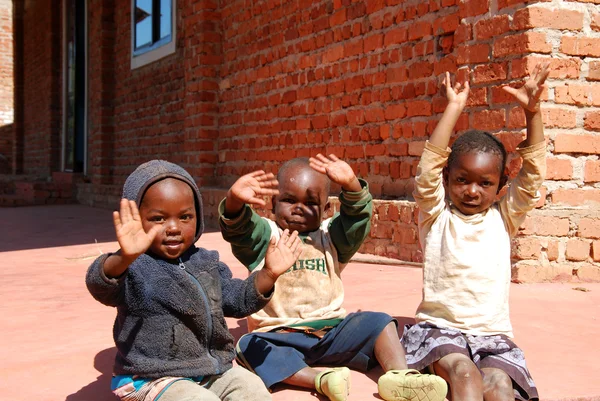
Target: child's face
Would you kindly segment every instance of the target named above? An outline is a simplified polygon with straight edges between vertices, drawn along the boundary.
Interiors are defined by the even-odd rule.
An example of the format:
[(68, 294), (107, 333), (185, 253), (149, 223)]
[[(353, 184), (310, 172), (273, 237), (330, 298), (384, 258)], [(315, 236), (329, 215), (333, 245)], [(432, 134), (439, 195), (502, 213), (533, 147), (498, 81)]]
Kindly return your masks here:
[(444, 179), (449, 197), (456, 208), (462, 213), (466, 215), (471, 215), (485, 211), (494, 203), (501, 181), (503, 172), (501, 166), (502, 160), (499, 156), (492, 153), (476, 152), (469, 152), (459, 156), (453, 166), (444, 170)]
[(296, 230), (300, 233), (307, 233), (318, 229), (328, 200), (326, 176), (315, 171), (308, 166), (297, 166), (289, 169), (279, 181), (279, 195), (272, 197), (275, 218), (276, 222), (280, 228), (292, 231)]
[(147, 233), (155, 225), (160, 225), (164, 228), (157, 234), (150, 248), (153, 253), (162, 259), (175, 259), (179, 257), (193, 244), (197, 226), (197, 220), (194, 195), (192, 189), (184, 182), (176, 179), (168, 178), (149, 186), (143, 198), (139, 209), (143, 227)]

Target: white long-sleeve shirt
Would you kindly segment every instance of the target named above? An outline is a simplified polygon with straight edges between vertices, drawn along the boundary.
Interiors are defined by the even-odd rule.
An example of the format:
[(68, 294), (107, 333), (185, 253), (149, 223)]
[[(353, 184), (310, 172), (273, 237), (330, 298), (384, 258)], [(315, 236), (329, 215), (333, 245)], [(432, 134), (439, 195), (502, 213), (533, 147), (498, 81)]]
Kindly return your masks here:
[(543, 142), (518, 150), (523, 160), (522, 168), (515, 179), (511, 182), (506, 195), (484, 212), (468, 216), (463, 214), (446, 200), (442, 172), (451, 149), (441, 149), (427, 142), (417, 170), (415, 189), (413, 195), (419, 207), (419, 228), (420, 240), (424, 255), (423, 299), (417, 310), (416, 317), (417, 322), (428, 322), (440, 327), (454, 328), (468, 334), (483, 335), (502, 334), (513, 337), (509, 314), (509, 292), (511, 276), (511, 240), (526, 217), (526, 213), (533, 209), (539, 198), (538, 190), (544, 180), (546, 168), (545, 157), (546, 150)]

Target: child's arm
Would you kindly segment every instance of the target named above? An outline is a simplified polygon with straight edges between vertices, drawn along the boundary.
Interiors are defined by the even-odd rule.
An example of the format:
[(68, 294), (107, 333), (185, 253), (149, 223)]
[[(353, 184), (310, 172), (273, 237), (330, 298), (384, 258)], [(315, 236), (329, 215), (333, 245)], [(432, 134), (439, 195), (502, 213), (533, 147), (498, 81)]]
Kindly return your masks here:
[(286, 228), (276, 244), (275, 238), (271, 238), (265, 257), (265, 266), (257, 272), (252, 274), (246, 280), (232, 279), (231, 272), (224, 264), (220, 263), (221, 267), (220, 271), (222, 284), (223, 304), (223, 310), (226, 317), (244, 317), (256, 312), (264, 307), (268, 301), (276, 282), (280, 275), (287, 271), (297, 260), (301, 252), (301, 241), (296, 230), (291, 235)]
[(543, 91), (545, 81), (549, 74), (549, 63), (537, 64), (530, 78), (526, 81), (524, 85), (518, 89), (507, 86), (502, 87), (506, 92), (514, 96), (524, 110), (527, 124), (527, 138), (520, 146), (527, 147), (544, 141), (544, 137), (542, 120), (540, 108), (540, 97)]
[(545, 81), (549, 74), (549, 63), (536, 65), (532, 74), (522, 87), (516, 89), (504, 86), (505, 91), (513, 95), (525, 111), (527, 126), (527, 138), (520, 144), (518, 149), (523, 161), (521, 169), (516, 177), (512, 181), (506, 194), (499, 202), (499, 208), (510, 235), (515, 235), (525, 218), (527, 213), (534, 208), (539, 198), (539, 189), (545, 179), (546, 165), (546, 151), (540, 107), (540, 97), (543, 91)]
[(127, 269), (131, 263), (141, 255), (147, 251), (155, 237), (162, 228), (162, 226), (158, 225), (153, 226), (147, 234), (143, 228), (139, 211), (135, 202), (127, 199), (121, 199), (119, 212), (113, 211), (113, 218), (117, 239), (121, 248), (119, 253), (111, 254), (105, 261), (103, 267), (105, 275), (109, 278), (113, 278), (121, 276)]
[(340, 263), (347, 263), (358, 250), (369, 232), (372, 212), (372, 197), (368, 190), (367, 183), (358, 179), (352, 169), (347, 163), (333, 155), (328, 158), (319, 154), (314, 158), (309, 159), (310, 164), (313, 169), (328, 176), (330, 180), (342, 186), (342, 192), (340, 196), (340, 213), (333, 218), (329, 226), (329, 231), (334, 245), (338, 253), (338, 259)]
[(102, 255), (93, 262), (86, 273), (86, 284), (93, 297), (100, 302), (109, 306), (118, 306), (123, 299), (123, 280), (117, 279), (125, 273), (131, 263), (148, 249), (161, 227), (157, 224), (147, 234), (144, 230), (136, 203), (125, 199), (121, 199), (119, 212), (113, 212), (113, 220), (118, 241), (121, 247), (118, 252), (106, 255)]
[(469, 85), (467, 81), (462, 86), (459, 82), (453, 87), (450, 79), (450, 75), (447, 71), (443, 84), (448, 100), (448, 104), (441, 118), (425, 147), (417, 168), (413, 196), (419, 208), (419, 228), (421, 235), (421, 241), (437, 217), (445, 207), (445, 192), (443, 184), (443, 169), (446, 165), (449, 154), (448, 144), (456, 123), (465, 106), (469, 92)]
[(454, 130), (455, 125), (466, 104), (469, 92), (469, 85), (468, 81), (464, 83), (464, 86), (457, 82), (453, 88), (450, 79), (450, 75), (447, 71), (443, 84), (445, 86), (448, 103), (441, 118), (433, 132), (429, 140), (431, 144), (439, 148), (444, 149), (448, 147), (450, 137)]
[(264, 206), (265, 202), (257, 196), (278, 194), (277, 183), (272, 173), (267, 174), (262, 171), (257, 171), (241, 177), (237, 180), (228, 192), (226, 197), (219, 206), (219, 225), (224, 239), (231, 244), (233, 254), (251, 271), (257, 266), (264, 257), (271, 237), (271, 229), (268, 223), (253, 211), (246, 203)]

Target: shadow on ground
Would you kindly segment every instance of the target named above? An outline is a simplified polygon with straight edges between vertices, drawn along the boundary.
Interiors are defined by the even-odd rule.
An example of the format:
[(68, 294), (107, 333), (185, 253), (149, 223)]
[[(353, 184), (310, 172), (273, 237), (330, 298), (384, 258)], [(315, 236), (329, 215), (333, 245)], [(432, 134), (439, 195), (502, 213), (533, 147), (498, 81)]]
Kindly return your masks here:
[(66, 401), (109, 401), (118, 400), (118, 397), (114, 396), (110, 391), (110, 383), (112, 375), (112, 369), (117, 348), (113, 347), (101, 351), (94, 357), (94, 367), (100, 374), (95, 381), (87, 385), (76, 392), (66, 397)]
[[(0, 219), (2, 226), (0, 233), (0, 252), (4, 252), (24, 250), (110, 242), (116, 241), (112, 218), (112, 210), (72, 204), (68, 205), (37, 206), (8, 208), (0, 208)], [(215, 230), (206, 229), (205, 232), (210, 232)]]

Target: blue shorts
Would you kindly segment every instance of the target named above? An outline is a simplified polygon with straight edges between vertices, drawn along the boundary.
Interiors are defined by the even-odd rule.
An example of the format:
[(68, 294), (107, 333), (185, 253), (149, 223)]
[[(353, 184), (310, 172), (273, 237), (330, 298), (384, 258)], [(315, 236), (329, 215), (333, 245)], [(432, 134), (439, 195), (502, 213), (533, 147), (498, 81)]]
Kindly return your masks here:
[(362, 372), (370, 369), (378, 364), (374, 354), (374, 347), (377, 337), (390, 322), (398, 323), (388, 314), (376, 312), (358, 312), (350, 314), (321, 338), (313, 335), (300, 332), (255, 332), (247, 334), (241, 337), (236, 348), (238, 363), (256, 373), (263, 381), (268, 388), (286, 379), (307, 366), (345, 366)]

